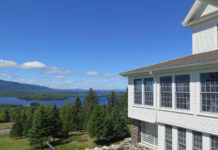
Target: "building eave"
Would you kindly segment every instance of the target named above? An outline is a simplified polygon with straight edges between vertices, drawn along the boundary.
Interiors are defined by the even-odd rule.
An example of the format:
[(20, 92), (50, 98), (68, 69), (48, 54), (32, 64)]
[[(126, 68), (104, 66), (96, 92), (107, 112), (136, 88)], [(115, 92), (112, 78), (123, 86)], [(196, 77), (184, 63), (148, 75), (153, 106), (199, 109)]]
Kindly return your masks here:
[(126, 77), (130, 77), (142, 75), (150, 75), (152, 73), (153, 75), (158, 74), (162, 74), (172, 72), (180, 72), (189, 71), (198, 70), (207, 69), (215, 67), (218, 67), (218, 60), (214, 61), (207, 62), (201, 63), (200, 63), (185, 65), (170, 67), (161, 68), (157, 69), (144, 70), (133, 72), (125, 73), (127, 72), (121, 73), (120, 74), (121, 76)]

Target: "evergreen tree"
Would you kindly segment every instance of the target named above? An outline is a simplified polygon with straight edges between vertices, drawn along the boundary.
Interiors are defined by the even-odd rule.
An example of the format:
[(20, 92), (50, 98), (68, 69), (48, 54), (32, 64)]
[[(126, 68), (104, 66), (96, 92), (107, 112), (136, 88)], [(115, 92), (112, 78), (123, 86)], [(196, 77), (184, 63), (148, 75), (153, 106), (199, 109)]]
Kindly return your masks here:
[(103, 123), (104, 123), (103, 138), (104, 139), (107, 141), (112, 141), (114, 138), (116, 134), (114, 130), (113, 116), (112, 116), (111, 112), (111, 108), (105, 108), (107, 109), (107, 113), (106, 115)]
[(73, 105), (71, 101), (70, 101), (66, 103), (61, 107), (60, 114), (60, 115), (62, 122), (63, 126), (62, 127), (62, 132), (63, 136), (68, 136), (68, 133), (73, 130), (73, 118), (74, 120), (73, 111)]
[(1, 112), (0, 115), (0, 123), (3, 122), (5, 122), (6, 113), (5, 112)]
[(74, 102), (75, 108), (77, 108), (79, 110), (82, 106), (80, 99), (80, 97), (78, 95), (76, 98), (75, 104)]
[(108, 94), (107, 100), (107, 104), (112, 107), (113, 107), (118, 103), (118, 99), (116, 94), (113, 90), (109, 96)]
[(94, 108), (98, 103), (98, 97), (94, 91), (93, 91), (91, 87), (88, 94), (85, 98), (84, 105), (85, 108)]
[(95, 137), (98, 140), (103, 139), (104, 129), (105, 113), (100, 105), (97, 105), (93, 111), (90, 117), (88, 125), (88, 130), (89, 134), (91, 137)]
[(126, 119), (123, 115), (122, 117), (120, 110), (118, 106), (115, 106), (112, 111), (112, 115), (114, 127), (113, 130), (115, 131), (115, 135), (114, 139), (121, 139), (127, 136), (129, 133), (126, 121)]
[(81, 113), (83, 113), (82, 109), (82, 105), (80, 99), (81, 98), (77, 96), (76, 100), (73, 107), (74, 107), (73, 110), (73, 114), (74, 118), (73, 122), (75, 130), (82, 130), (83, 128), (83, 123), (84, 117), (83, 119), (84, 115)]
[(5, 121), (3, 122), (10, 122), (10, 120), (9, 111), (7, 109), (5, 112)]
[(48, 119), (46, 111), (43, 105), (39, 105), (41, 106), (34, 112), (33, 118), (32, 127), (30, 130), (29, 139), (31, 145), (35, 148), (42, 148), (48, 140), (49, 139), (48, 135), (49, 131), (48, 122), (47, 124)]
[(56, 108), (56, 104), (55, 103), (51, 111), (51, 125), (52, 123), (51, 130), (51, 134), (54, 142), (55, 138), (56, 138), (61, 134), (62, 126), (61, 120), (59, 115), (59, 111), (57, 107)]
[(52, 136), (52, 126), (53, 126), (52, 122), (53, 124), (52, 119), (53, 119), (52, 116), (52, 108), (50, 103), (49, 102), (45, 108), (46, 116), (47, 117), (46, 120), (47, 120), (46, 125), (48, 128), (48, 135), (51, 136)]
[(88, 94), (85, 98), (84, 105), (85, 112), (86, 112), (84, 120), (84, 126), (87, 130), (87, 127), (90, 116), (92, 113), (95, 107), (98, 103), (98, 97), (92, 89), (91, 87)]
[(120, 110), (121, 115), (126, 119), (127, 123), (131, 123), (132, 122), (130, 118), (128, 118), (128, 88), (125, 93), (121, 96), (119, 102), (118, 101), (118, 106)]
[(10, 133), (10, 137), (15, 138), (17, 138), (22, 137), (23, 133), (23, 121), (22, 117), (20, 113), (19, 113), (17, 114), (16, 114), (13, 125), (12, 126)]
[(26, 115), (26, 120), (24, 121), (23, 134), (23, 135), (28, 137), (29, 136), (29, 132), (32, 126), (33, 112), (35, 111), (31, 108), (30, 108), (28, 109), (27, 109), (25, 113)]

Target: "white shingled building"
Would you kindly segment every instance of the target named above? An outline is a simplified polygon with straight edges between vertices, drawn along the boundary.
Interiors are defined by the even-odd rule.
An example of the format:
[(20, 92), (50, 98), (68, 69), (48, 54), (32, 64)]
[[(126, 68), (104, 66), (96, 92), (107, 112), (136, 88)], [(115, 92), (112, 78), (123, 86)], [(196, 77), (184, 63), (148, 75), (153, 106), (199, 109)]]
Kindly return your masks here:
[(193, 51), (191, 55), (186, 56), (145, 67), (121, 73), (122, 76), (128, 77), (128, 116), (133, 119), (132, 142), (155, 150), (218, 150), (218, 0), (196, 0), (183, 22), (183, 26), (191, 28), (193, 32), (192, 36), (193, 44)]

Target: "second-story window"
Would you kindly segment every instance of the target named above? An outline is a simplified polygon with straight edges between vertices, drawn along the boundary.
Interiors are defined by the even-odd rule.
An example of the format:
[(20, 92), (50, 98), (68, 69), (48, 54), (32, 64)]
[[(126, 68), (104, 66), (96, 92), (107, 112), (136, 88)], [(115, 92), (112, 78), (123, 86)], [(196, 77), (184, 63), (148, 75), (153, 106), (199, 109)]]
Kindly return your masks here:
[(144, 104), (147, 105), (153, 105), (153, 78), (145, 78), (144, 81)]
[(170, 76), (166, 77), (162, 77), (160, 78), (161, 94), (161, 107), (170, 107), (171, 109), (172, 105), (172, 77)]
[(134, 82), (134, 103), (137, 104), (142, 104), (142, 79), (135, 79)]
[(176, 90), (176, 108), (183, 109), (190, 109), (190, 89), (189, 85), (190, 81), (190, 76), (188, 75), (177, 75), (179, 76), (175, 76)]
[(201, 110), (205, 112), (211, 112), (218, 113), (218, 72), (214, 72), (216, 73), (203, 73), (200, 75), (201, 87)]

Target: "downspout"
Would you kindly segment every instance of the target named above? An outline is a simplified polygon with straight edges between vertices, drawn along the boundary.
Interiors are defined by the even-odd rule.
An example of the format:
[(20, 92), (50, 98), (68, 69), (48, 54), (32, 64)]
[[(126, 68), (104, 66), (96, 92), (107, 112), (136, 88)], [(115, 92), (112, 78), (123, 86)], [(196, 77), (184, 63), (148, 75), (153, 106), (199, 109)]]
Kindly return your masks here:
[(150, 69), (149, 73), (153, 78), (154, 79), (155, 77), (155, 123), (157, 122), (157, 95), (158, 97), (157, 92), (157, 79), (155, 76), (154, 78), (154, 76), (151, 70)]

